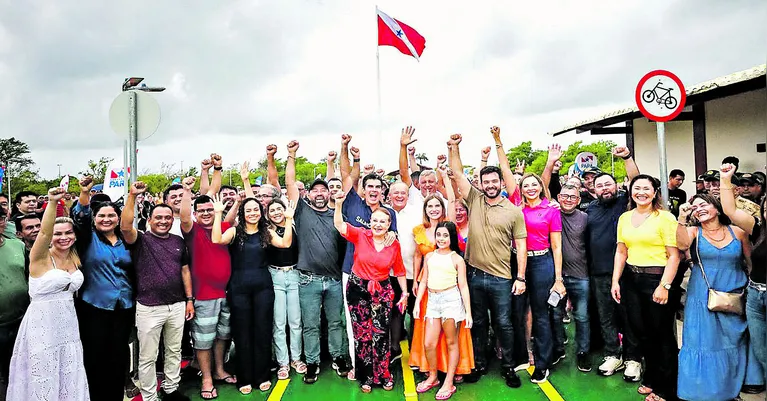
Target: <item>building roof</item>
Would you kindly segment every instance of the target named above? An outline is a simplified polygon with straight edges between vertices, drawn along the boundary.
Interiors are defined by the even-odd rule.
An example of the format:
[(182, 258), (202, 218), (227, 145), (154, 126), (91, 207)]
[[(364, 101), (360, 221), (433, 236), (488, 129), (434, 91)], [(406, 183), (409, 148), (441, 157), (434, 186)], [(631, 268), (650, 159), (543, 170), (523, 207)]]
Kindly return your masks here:
[[(753, 90), (764, 88), (767, 84), (765, 77), (767, 73), (767, 63), (752, 68), (703, 82), (686, 88), (687, 98), (686, 106)], [(579, 122), (549, 133), (549, 135), (556, 136), (575, 130), (580, 133), (596, 128), (600, 128), (641, 117), (642, 115), (637, 106), (633, 105), (610, 112), (600, 116)]]

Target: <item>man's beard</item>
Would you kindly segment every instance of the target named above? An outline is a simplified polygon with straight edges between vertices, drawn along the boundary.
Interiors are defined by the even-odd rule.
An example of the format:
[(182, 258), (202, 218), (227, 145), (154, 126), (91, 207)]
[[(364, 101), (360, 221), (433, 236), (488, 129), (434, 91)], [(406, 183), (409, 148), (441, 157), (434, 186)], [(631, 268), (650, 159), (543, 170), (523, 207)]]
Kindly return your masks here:
[(490, 191), (486, 189), (484, 192), (484, 194), (487, 198), (492, 199), (494, 199), (501, 195), (501, 191), (498, 189), (492, 188), (491, 190), (495, 192), (494, 195), (490, 195), (489, 193)]
[(316, 208), (320, 209), (326, 207), (328, 201), (323, 197), (317, 197), (312, 200), (310, 200), (311, 204)]
[(599, 203), (606, 205), (612, 205), (616, 203), (617, 201), (617, 193), (611, 193), (611, 197), (610, 198), (606, 198), (601, 195), (597, 195), (597, 197), (599, 201)]

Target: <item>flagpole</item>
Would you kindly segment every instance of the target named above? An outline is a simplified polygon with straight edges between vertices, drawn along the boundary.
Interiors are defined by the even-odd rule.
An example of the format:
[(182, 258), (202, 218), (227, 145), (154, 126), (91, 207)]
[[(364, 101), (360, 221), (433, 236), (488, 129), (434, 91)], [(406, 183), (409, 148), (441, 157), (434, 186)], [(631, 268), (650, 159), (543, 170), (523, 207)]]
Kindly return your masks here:
[[(383, 149), (382, 122), (381, 90), (380, 73), (380, 47), (377, 42), (376, 51), (376, 62), (377, 84), (377, 126), (378, 134), (377, 141), (379, 144), (378, 150)], [(379, 152), (379, 156), (377, 158), (379, 163), (383, 161), (383, 156), (381, 156), (382, 152)], [(378, 8), (376, 4), (376, 20), (378, 17)], [(378, 167), (383, 168), (382, 162)]]

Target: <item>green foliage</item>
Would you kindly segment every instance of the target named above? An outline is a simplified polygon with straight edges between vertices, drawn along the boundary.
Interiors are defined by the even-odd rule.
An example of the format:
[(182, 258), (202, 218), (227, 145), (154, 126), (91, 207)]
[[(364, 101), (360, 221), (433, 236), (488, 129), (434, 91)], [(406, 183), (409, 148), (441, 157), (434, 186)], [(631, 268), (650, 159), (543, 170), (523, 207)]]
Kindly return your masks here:
[[(572, 144), (564, 151), (561, 160), (563, 165), (560, 171), (562, 175), (566, 174), (569, 169), (575, 162), (575, 157), (582, 152), (591, 152), (597, 157), (599, 169), (612, 174), (612, 149), (617, 146), (614, 142), (607, 140), (602, 140), (589, 144), (583, 144), (581, 140)], [(533, 160), (528, 163), (527, 171), (533, 172), (537, 174), (541, 174), (547, 162), (548, 154), (547, 150), (530, 150), (531, 157), (534, 156)], [(626, 176), (625, 166), (623, 160), (619, 158), (614, 158), (614, 165), (615, 170), (614, 174), (619, 182)], [(512, 148), (509, 153), (509, 159), (513, 166), (516, 160), (511, 157), (511, 151), (515, 150), (520, 151), (516, 148)]]
[(107, 157), (102, 157), (97, 161), (89, 160), (87, 170), (78, 172), (82, 176), (92, 176), (96, 184), (103, 184), (104, 178), (107, 170), (110, 164), (114, 159)]

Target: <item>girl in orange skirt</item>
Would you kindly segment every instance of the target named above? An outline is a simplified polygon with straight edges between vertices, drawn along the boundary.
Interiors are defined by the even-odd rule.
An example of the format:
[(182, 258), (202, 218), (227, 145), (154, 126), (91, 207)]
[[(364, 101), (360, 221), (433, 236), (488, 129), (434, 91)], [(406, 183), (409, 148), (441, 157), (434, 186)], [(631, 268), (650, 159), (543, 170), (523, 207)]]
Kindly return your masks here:
[[(422, 315), (426, 322), (424, 345), (428, 365), (429, 377), (417, 385), (417, 393), (423, 393), (440, 385), (437, 375), (438, 369), (446, 372), (445, 382), (435, 396), (437, 400), (447, 400), (456, 392), (454, 377), (460, 361), (469, 362), (469, 370), (473, 356), (469, 334), (469, 348), (463, 350), (459, 345), (460, 330), (468, 332), (472, 325), (469, 291), (466, 278), (466, 265), (459, 253), (458, 238), (455, 224), (451, 222), (441, 222), (436, 227), (435, 237), (437, 249), (426, 255), (421, 283), (419, 287), (414, 316), (418, 320)], [(429, 296), (425, 310), (421, 308), (420, 302), (428, 290)]]

